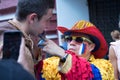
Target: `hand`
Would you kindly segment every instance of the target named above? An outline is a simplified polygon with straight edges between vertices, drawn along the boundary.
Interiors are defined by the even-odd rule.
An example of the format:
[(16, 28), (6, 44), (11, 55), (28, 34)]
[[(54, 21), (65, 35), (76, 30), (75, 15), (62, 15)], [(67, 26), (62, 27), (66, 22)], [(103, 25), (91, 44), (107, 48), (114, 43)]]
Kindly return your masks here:
[(3, 44), (2, 46), (1, 44), (0, 49), (0, 53), (2, 53)]
[(18, 62), (22, 62), (21, 61), (24, 56), (25, 52), (25, 42), (24, 38), (22, 38), (20, 48), (19, 53)]
[(0, 45), (0, 59), (2, 59), (2, 51), (3, 45)]
[(30, 51), (25, 45), (25, 39), (23, 37), (21, 42), (19, 54), (18, 61), (24, 68), (34, 76), (35, 76), (34, 73), (34, 64)]
[(61, 58), (65, 55), (65, 51), (61, 48), (54, 42), (51, 40), (46, 40), (45, 44), (44, 42), (45, 46), (43, 47), (43, 51), (44, 51), (49, 54), (51, 55), (55, 55), (60, 57)]

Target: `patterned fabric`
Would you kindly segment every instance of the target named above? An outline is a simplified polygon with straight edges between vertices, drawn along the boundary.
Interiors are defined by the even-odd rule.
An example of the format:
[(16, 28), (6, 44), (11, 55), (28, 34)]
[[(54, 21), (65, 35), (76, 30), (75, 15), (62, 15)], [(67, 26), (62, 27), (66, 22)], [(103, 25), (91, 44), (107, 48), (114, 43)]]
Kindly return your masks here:
[[(83, 58), (76, 56), (73, 52), (69, 51), (67, 51), (65, 52), (72, 56), (72, 60), (70, 60), (68, 61), (72, 61), (72, 66), (70, 70), (67, 71), (69, 72), (63, 73), (62, 72), (60, 73), (58, 69), (59, 61), (60, 60), (59, 57), (52, 57), (44, 60), (43, 63), (42, 73), (43, 74), (39, 73), (40, 76), (38, 80), (114, 80), (114, 74), (112, 66), (110, 62), (106, 60), (102, 59), (95, 59), (93, 55), (91, 56), (89, 60), (90, 62), (90, 63), (88, 62)], [(41, 73), (41, 70), (40, 71)]]
[(78, 30), (83, 29), (88, 27), (95, 26), (91, 23), (83, 20), (79, 21), (72, 27), (72, 30)]
[(37, 80), (44, 80), (42, 77), (42, 73), (41, 72), (43, 65), (43, 60), (40, 61), (34, 66), (35, 70), (35, 72)]
[(85, 60), (85, 59), (75, 55), (76, 54), (70, 51), (67, 51), (65, 52), (72, 56), (71, 60), (69, 61), (72, 61), (72, 66), (68, 72), (66, 73), (60, 73), (58, 69), (59, 63), (60, 58), (58, 57), (54, 57), (48, 58), (43, 61), (43, 66), (42, 71), (43, 75), (42, 73), (42, 78), (45, 78), (45, 80), (92, 80), (93, 76), (91, 67), (90, 63)]
[(44, 60), (43, 59), (43, 64), (42, 73), (43, 73), (42, 77), (46, 79), (44, 80), (61, 80), (61, 75), (59, 73), (58, 69), (60, 58), (58, 57), (50, 57), (52, 58), (48, 58)]
[(92, 80), (102, 80), (102, 79), (99, 69), (93, 64), (91, 64), (91, 66), (94, 77)]
[(40, 73), (40, 78), (37, 80), (44, 80), (46, 79), (41, 76), (44, 74)]
[(89, 60), (91, 64), (93, 64), (99, 69), (102, 76), (102, 80), (114, 80), (114, 73), (112, 65), (108, 60), (102, 59), (95, 59), (93, 55), (92, 55)]
[(72, 67), (70, 71), (66, 74), (66, 79), (69, 80), (92, 80), (93, 76), (91, 67), (89, 61), (88, 63), (85, 59), (75, 55), (76, 54), (70, 51), (67, 51), (65, 52), (72, 55)]

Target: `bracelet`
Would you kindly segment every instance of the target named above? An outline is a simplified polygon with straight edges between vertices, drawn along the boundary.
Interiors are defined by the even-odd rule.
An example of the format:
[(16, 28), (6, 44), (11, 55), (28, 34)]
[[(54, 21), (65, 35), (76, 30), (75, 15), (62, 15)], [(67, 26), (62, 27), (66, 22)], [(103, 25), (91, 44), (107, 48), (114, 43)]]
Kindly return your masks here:
[(65, 62), (68, 55), (69, 54), (65, 54), (63, 58), (60, 59), (60, 62), (64, 63)]

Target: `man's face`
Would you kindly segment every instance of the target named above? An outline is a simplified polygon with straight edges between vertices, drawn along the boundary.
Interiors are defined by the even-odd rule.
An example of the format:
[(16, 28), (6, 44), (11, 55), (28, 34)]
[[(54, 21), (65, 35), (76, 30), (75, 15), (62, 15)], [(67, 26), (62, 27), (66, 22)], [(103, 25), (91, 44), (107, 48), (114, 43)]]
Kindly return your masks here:
[(36, 36), (37, 36), (42, 33), (44, 32), (42, 31), (44, 31), (46, 27), (48, 27), (50, 20), (51, 16), (52, 18), (52, 13), (53, 9), (48, 9), (48, 11), (45, 15), (44, 14), (40, 20), (37, 19), (33, 21), (33, 24), (31, 25), (29, 30), (30, 34), (32, 34)]

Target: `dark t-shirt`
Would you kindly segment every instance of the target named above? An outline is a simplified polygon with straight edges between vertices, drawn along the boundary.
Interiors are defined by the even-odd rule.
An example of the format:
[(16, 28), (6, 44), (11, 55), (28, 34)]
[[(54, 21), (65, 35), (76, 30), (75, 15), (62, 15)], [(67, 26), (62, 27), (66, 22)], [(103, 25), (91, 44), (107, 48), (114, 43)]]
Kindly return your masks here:
[(0, 79), (3, 80), (35, 80), (32, 75), (28, 72), (18, 63), (14, 60), (0, 60)]

